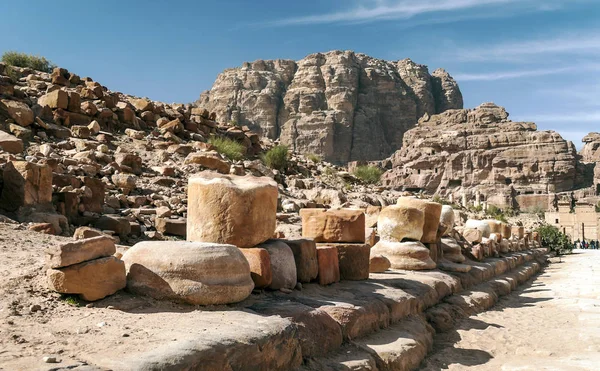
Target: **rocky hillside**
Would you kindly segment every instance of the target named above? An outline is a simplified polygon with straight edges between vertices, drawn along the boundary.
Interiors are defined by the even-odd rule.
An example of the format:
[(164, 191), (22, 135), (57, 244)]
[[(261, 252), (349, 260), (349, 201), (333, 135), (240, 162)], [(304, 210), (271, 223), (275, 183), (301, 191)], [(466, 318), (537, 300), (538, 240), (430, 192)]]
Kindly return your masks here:
[(289, 60), (259, 60), (252, 63), (246, 63), (241, 67), (226, 70), (218, 76), (211, 90), (202, 93), (196, 105), (216, 113), (218, 121), (245, 125), (267, 138), (278, 139), (300, 153), (315, 153), (332, 162), (343, 163), (354, 160), (379, 160), (385, 158), (401, 147), (404, 133), (413, 127), (424, 114), (432, 115), (450, 109), (459, 109), (463, 107), (462, 96), (457, 84), (446, 71), (439, 69), (430, 74), (426, 66), (417, 64), (408, 59), (395, 62), (385, 61), (349, 51), (333, 51), (326, 53), (312, 54), (297, 62)]
[(449, 110), (443, 113), (422, 118), (417, 126), (405, 133), (403, 147), (383, 163), (390, 170), (384, 174), (384, 184), (415, 191), (423, 190), (431, 194), (435, 193), (458, 200), (465, 194), (470, 198), (477, 194), (480, 201), (487, 201), (501, 207), (529, 207), (533, 206), (548, 207), (548, 194), (572, 190), (579, 185), (579, 167), (576, 150), (572, 142), (566, 141), (555, 131), (538, 131), (536, 125), (530, 122), (511, 122), (505, 109), (492, 103), (486, 103), (474, 109)]

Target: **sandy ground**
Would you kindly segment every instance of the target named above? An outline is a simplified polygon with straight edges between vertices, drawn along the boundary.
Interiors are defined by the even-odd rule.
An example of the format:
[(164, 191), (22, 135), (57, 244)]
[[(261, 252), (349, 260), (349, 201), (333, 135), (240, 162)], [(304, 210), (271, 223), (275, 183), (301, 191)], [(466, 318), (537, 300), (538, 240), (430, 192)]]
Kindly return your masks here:
[(436, 336), (433, 350), (422, 364), (421, 370), (555, 370), (600, 370), (600, 250), (576, 250), (574, 254), (562, 257), (562, 262), (552, 264), (530, 284), (525, 285), (499, 301), (497, 305), (488, 311), (461, 321), (455, 330)]

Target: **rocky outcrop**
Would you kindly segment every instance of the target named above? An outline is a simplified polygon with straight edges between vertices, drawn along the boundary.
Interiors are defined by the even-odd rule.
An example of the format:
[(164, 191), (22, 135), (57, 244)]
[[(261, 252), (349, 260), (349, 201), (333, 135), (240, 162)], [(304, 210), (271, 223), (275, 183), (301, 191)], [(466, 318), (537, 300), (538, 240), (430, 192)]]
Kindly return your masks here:
[(436, 70), (431, 76), (426, 66), (417, 64), (408, 59), (396, 62), (389, 62), (350, 51), (333, 51), (325, 53), (312, 54), (297, 62), (288, 60), (258, 61), (244, 64), (241, 68), (227, 69), (218, 76), (211, 90), (202, 93), (196, 105), (217, 114), (218, 121), (245, 125), (271, 139), (279, 139), (301, 153), (313, 153), (323, 156), (326, 160), (341, 163), (356, 160), (375, 160), (384, 158), (400, 147), (404, 133), (415, 125), (419, 117), (425, 114), (432, 115), (448, 109), (462, 108), (462, 96), (456, 82), (444, 70)]
[(489, 202), (501, 207), (517, 207), (520, 195), (538, 195), (571, 190), (576, 185), (577, 169), (577, 154), (573, 143), (566, 141), (555, 131), (538, 131), (535, 123), (510, 121), (504, 108), (491, 103), (485, 103), (475, 109), (448, 110), (443, 113), (421, 119), (416, 127), (405, 133), (403, 147), (382, 164), (389, 169), (383, 176), (384, 184), (400, 187), (409, 190), (423, 190), (432, 194), (436, 193), (458, 201), (463, 194), (475, 195), (478, 202)]

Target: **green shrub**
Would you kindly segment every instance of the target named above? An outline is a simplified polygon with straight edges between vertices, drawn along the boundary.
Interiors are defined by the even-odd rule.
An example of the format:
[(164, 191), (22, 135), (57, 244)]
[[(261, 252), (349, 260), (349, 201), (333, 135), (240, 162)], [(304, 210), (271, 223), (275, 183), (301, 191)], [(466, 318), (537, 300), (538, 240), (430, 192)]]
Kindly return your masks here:
[(375, 184), (379, 182), (383, 172), (381, 169), (375, 166), (362, 165), (357, 167), (353, 172), (353, 175), (362, 181), (369, 184)]
[(265, 165), (272, 169), (276, 169), (280, 171), (284, 171), (287, 167), (288, 161), (288, 147), (284, 145), (277, 145), (272, 148), (262, 155), (261, 157)]
[(3, 74), (11, 78), (12, 81), (16, 83), (19, 79), (20, 78), (20, 74), (13, 68), (9, 65), (7, 65)]
[(46, 59), (46, 58), (13, 51), (6, 51), (2, 56), (2, 62), (3, 62), (10, 66), (29, 68), (40, 71), (50, 73), (56, 66)]
[(322, 160), (320, 156), (315, 154), (309, 154), (305, 156), (309, 159), (308, 160), (316, 164), (321, 162)]
[(573, 244), (570, 240), (568, 236), (563, 233), (557, 228), (553, 226), (549, 225), (543, 225), (538, 228), (537, 231), (540, 235), (542, 242), (542, 246), (549, 247), (551, 251), (555, 251), (557, 255), (569, 252), (573, 249)]
[(236, 141), (232, 140), (228, 138), (218, 137), (213, 137), (209, 139), (209, 144), (213, 145), (219, 153), (223, 154), (224, 156), (233, 161), (239, 160), (243, 159), (245, 151), (245, 147), (240, 143)]
[(505, 214), (502, 209), (501, 209), (494, 205), (489, 205), (486, 211), (486, 214), (495, 219), (503, 222), (507, 222), (507, 219)]

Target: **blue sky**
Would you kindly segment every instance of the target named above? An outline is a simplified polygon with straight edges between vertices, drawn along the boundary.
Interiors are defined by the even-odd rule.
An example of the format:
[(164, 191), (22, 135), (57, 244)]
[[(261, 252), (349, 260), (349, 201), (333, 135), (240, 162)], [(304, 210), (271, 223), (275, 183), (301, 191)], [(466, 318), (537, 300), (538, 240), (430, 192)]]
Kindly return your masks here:
[(490, 100), (507, 108), (513, 120), (535, 121), (540, 129), (554, 129), (579, 146), (581, 138), (588, 132), (600, 130), (600, 0), (322, 0), (286, 1), (258, 0), (207, 1), (107, 0), (99, 2), (59, 0), (55, 2), (30, 0), (5, 2), (0, 7), (2, 13), (0, 51), (15, 50), (42, 55), (59, 65), (83, 76), (89, 76), (114, 90), (168, 102), (191, 102), (212, 85), (217, 74), (225, 68), (240, 66), (243, 61), (282, 58), (297, 60), (311, 53), (336, 49), (351, 50), (390, 60), (409, 58), (434, 70), (442, 66), (458, 79), (467, 108)]

